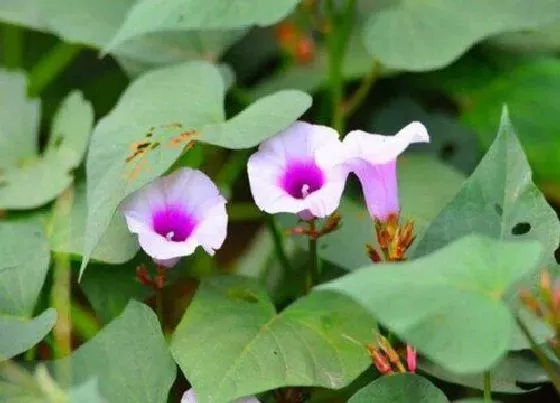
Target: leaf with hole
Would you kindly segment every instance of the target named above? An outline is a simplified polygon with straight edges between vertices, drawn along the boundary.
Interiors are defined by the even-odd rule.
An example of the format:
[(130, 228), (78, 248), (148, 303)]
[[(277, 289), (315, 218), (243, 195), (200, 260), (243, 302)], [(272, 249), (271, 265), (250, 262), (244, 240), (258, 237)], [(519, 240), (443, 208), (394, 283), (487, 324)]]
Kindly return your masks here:
[(503, 299), (508, 288), (535, 269), (542, 251), (541, 245), (536, 241), (503, 241), (478, 235), (471, 235), (453, 242), (449, 245), (424, 257), (398, 264), (385, 263), (366, 267), (338, 279), (319, 288), (338, 292), (351, 297), (368, 309), (379, 321), (406, 342), (413, 345), (430, 359), (450, 371), (461, 374), (480, 372), (492, 367), (507, 353), (514, 328), (514, 320)]
[[(377, 326), (366, 311), (346, 297), (328, 293), (313, 293), (301, 299), (278, 314), (266, 293), (254, 280), (228, 276), (203, 281), (192, 302), (174, 333), (171, 348), (172, 354), (196, 392), (199, 403), (222, 402), (285, 386), (313, 386), (339, 389), (347, 385), (371, 364), (364, 344), (374, 340)], [(222, 340), (227, 333), (227, 342)]]

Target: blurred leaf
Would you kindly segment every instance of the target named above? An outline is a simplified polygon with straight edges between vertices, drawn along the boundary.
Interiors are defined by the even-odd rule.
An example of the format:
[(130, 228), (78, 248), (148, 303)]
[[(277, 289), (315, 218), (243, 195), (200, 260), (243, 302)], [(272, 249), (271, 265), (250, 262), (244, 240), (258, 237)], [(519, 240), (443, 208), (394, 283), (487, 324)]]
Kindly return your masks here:
[[(308, 63), (295, 63), (290, 65), (287, 69), (280, 71), (261, 81), (250, 92), (251, 99), (255, 99), (286, 88), (293, 88), (309, 92), (318, 90), (325, 86), (328, 82), (329, 73), (327, 49), (318, 43), (314, 59)], [(346, 49), (344, 59), (342, 66), (342, 77), (346, 80), (356, 80), (361, 78), (370, 72), (374, 67), (374, 58), (369, 55), (365, 50), (359, 36), (352, 36)], [(381, 74), (387, 74), (385, 71)]]
[(47, 310), (37, 317), (32, 319), (35, 304), (44, 282), (49, 267), (50, 259), (49, 249), (40, 224), (33, 221), (0, 221), (0, 276), (0, 360), (8, 358), (27, 350), (37, 343), (50, 331), (56, 320), (56, 312), (52, 309)]
[[(76, 257), (81, 258), (86, 229), (87, 208), (86, 191), (86, 184), (83, 182), (76, 185), (73, 190), (71, 210), (69, 216), (55, 217), (50, 233), (50, 243), (52, 251), (69, 253)], [(124, 219), (121, 215), (115, 215), (92, 253), (91, 258), (97, 261), (118, 264), (126, 262), (133, 258), (138, 250), (138, 244), (136, 238), (129, 232)]]
[(150, 295), (151, 291), (136, 280), (136, 268), (141, 262), (141, 258), (137, 258), (126, 264), (117, 266), (97, 265), (93, 264), (88, 271), (86, 271), (80, 283), (82, 289), (96, 313), (103, 323), (108, 323), (121, 313), (125, 308), (131, 299), (142, 301)]
[(530, 53), (542, 53), (558, 51), (560, 48), (560, 22), (556, 21), (552, 24), (521, 32), (505, 33), (489, 39), (489, 43), (493, 46), (517, 52)]
[(406, 373), (383, 376), (374, 381), (364, 388), (358, 391), (347, 403), (385, 403), (389, 402), (394, 403), (447, 403), (448, 401), (443, 392), (434, 386), (430, 381), (415, 374)]
[[(293, 91), (279, 93), (256, 103), (226, 123), (223, 109), (224, 87), (220, 72), (214, 65), (204, 62), (190, 62), (149, 72), (132, 83), (111, 113), (99, 122), (93, 134), (88, 157), (87, 171), (88, 177), (88, 219), (81, 273), (85, 268), (94, 249), (109, 225), (120, 202), (128, 195), (164, 173), (184, 151), (189, 149), (193, 140), (206, 141), (228, 147), (251, 147), (288, 126), (308, 108), (310, 99), (307, 95)], [(196, 95), (196, 103), (191, 97)]]
[(0, 70), (0, 165), (0, 171), (16, 166), (36, 156), (38, 127), (40, 108), (40, 100), (27, 98), (26, 91), (27, 81), (24, 73)]
[(477, 164), (479, 153), (479, 147), (476, 137), (475, 132), (461, 125), (451, 116), (438, 112), (429, 112), (420, 104), (411, 98), (407, 97), (398, 97), (388, 103), (382, 108), (375, 111), (371, 124), (371, 131), (375, 133), (390, 134), (395, 133), (412, 121), (421, 121), (427, 128), (430, 135), (430, 143), (419, 147), (419, 151), (431, 154), (465, 173), (469, 175)]
[(57, 316), (56, 312), (53, 308), (49, 308), (35, 318), (24, 317), (20, 317), (9, 314), (7, 315), (3, 312), (0, 313), (0, 362), (6, 359), (8, 359), (29, 349), (42, 340), (51, 330), (57, 320)]
[[(509, 120), (507, 110), (504, 109), (498, 134), (488, 152), (452, 202), (448, 204), (431, 224), (412, 252), (414, 256), (423, 256), (442, 247), (452, 241), (474, 232), (501, 239), (531, 239), (538, 240), (544, 248), (539, 263), (540, 268), (555, 262), (554, 255), (560, 236), (560, 225), (557, 216), (531, 179), (530, 167)], [(512, 349), (528, 348), (524, 337), (520, 336), (512, 339)], [(533, 272), (526, 280), (528, 285), (536, 284), (537, 272)], [(512, 294), (507, 298), (511, 300), (517, 295), (516, 290), (512, 290)], [(542, 339), (546, 333), (542, 333), (538, 338)]]
[(503, 104), (507, 103), (511, 116), (520, 140), (526, 150), (527, 156), (539, 181), (558, 183), (560, 175), (560, 166), (557, 162), (560, 158), (560, 133), (557, 120), (560, 110), (556, 94), (560, 92), (560, 60), (549, 58), (532, 60), (497, 72), (477, 90), (461, 94), (459, 100), (462, 105), (462, 115), (464, 122), (474, 129), (485, 147), (491, 144), (496, 127), (496, 122)]
[[(410, 0), (406, 1), (394, 1), (392, 6), (372, 14), (366, 24), (363, 35), (364, 42), (369, 52), (387, 67), (407, 71), (422, 71), (433, 70), (444, 67), (456, 59), (473, 45), (489, 36), (504, 32), (520, 31), (546, 25), (560, 18), (560, 4), (555, 0), (537, 0), (530, 2), (514, 0), (472, 0), (468, 2), (440, 0), (431, 0), (419, 1)], [(471, 22), (465, 25), (463, 20), (466, 14)]]
[(353, 298), (369, 310), (376, 318), (404, 341), (413, 345), (430, 359), (448, 370), (460, 374), (478, 372), (491, 368), (508, 350), (514, 322), (508, 308), (502, 301), (504, 294), (511, 285), (534, 270), (542, 250), (537, 241), (501, 241), (481, 236), (469, 235), (427, 256), (404, 263), (394, 264), (376, 264), (351, 273), (319, 288), (336, 291)]
[(248, 2), (244, 0), (230, 0), (226, 2), (222, 0), (168, 0), (163, 3), (157, 0), (139, 0), (129, 11), (124, 22), (106, 48), (111, 50), (130, 39), (149, 33), (169, 31), (186, 31), (196, 29), (223, 29), (247, 27), (253, 25), (270, 25), (284, 18), (296, 5), (301, 0), (261, 0), (257, 2)]
[[(403, 216), (415, 221), (415, 232), (417, 237), (421, 237), (422, 232), (459, 190), (464, 180), (463, 175), (446, 165), (429, 156), (407, 155), (399, 158), (398, 169), (398, 174), (401, 208)], [(343, 199), (340, 206), (337, 210), (342, 216), (342, 225), (338, 230), (320, 239), (319, 244), (319, 256), (324, 259), (346, 270), (354, 270), (371, 263), (364, 248), (366, 244), (376, 245), (374, 225), (364, 203), (348, 199)], [(297, 219), (292, 215), (282, 215), (283, 225), (287, 228), (291, 228), (297, 225)], [(307, 248), (307, 241), (302, 237), (295, 238), (301, 248)]]
[[(203, 282), (175, 332), (171, 346), (172, 354), (195, 389), (200, 403), (225, 401), (284, 386), (318, 386), (332, 388), (341, 388), (347, 385), (369, 366), (370, 360), (363, 344), (374, 339), (377, 325), (364, 310), (345, 297), (324, 293), (313, 293), (278, 313), (264, 291), (254, 280), (235, 277), (218, 277)], [(226, 334), (227, 342), (223, 341)]]
[[(137, 0), (95, 0), (73, 0), (69, 3), (65, 0), (5, 0), (0, 3), (0, 19), (18, 25), (22, 25), (30, 28), (55, 34), (67, 42), (85, 44), (101, 50), (115, 34), (125, 19), (127, 13)], [(195, 58), (216, 60), (227, 47), (240, 36), (238, 32), (222, 31), (204, 32), (165, 32), (143, 36), (118, 47), (115, 52), (119, 60), (126, 60), (125, 66), (137, 72), (142, 71), (151, 66), (174, 63)]]
[(70, 366), (72, 377), (72, 385), (79, 385), (93, 378), (97, 379), (101, 395), (109, 402), (133, 402), (160, 403), (167, 402), (167, 394), (175, 378), (175, 364), (170, 355), (157, 318), (150, 308), (132, 300), (123, 313), (100, 332), (94, 339), (83, 345), (68, 358), (53, 362), (57, 373), (66, 366)]
[[(529, 388), (523, 389), (518, 386), (518, 382), (534, 384), (548, 382), (548, 376), (544, 370), (534, 358), (532, 358), (528, 352), (510, 352), (507, 356), (502, 359), (496, 367), (491, 370), (491, 377), (492, 391), (511, 394), (526, 393), (535, 389)], [(445, 370), (439, 366), (428, 361), (421, 360), (419, 364), (420, 369), (437, 378), (452, 383), (463, 385), (473, 389), (484, 390), (483, 374), (463, 375), (456, 375)]]
[[(93, 111), (89, 102), (85, 100), (79, 92), (73, 92), (62, 103), (54, 119), (49, 142), (45, 151), (42, 156), (36, 157), (5, 169), (0, 175), (0, 208), (7, 209), (28, 209), (40, 206), (52, 200), (72, 183), (73, 178), (70, 171), (79, 165), (84, 154), (93, 123)], [(36, 142), (36, 134), (11, 132), (9, 135), (11, 139), (31, 135)], [(19, 91), (26, 91), (22, 87)]]
[(107, 402), (101, 395), (99, 389), (97, 379), (92, 378), (73, 388), (68, 391), (68, 397), (69, 403), (103, 403)]

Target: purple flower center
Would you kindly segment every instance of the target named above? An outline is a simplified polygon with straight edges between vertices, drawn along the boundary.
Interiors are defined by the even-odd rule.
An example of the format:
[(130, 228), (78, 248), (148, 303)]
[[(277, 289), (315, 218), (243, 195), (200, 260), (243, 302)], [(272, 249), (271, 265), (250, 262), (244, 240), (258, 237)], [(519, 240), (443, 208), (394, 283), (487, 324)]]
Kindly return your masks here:
[(288, 166), (280, 180), (280, 184), (284, 190), (296, 199), (304, 199), (310, 194), (320, 189), (323, 185), (325, 181), (323, 171), (313, 162), (295, 162), (288, 165)]
[(156, 211), (152, 218), (153, 230), (170, 241), (179, 242), (186, 240), (190, 236), (197, 225), (196, 219), (183, 208), (169, 204), (164, 210)]

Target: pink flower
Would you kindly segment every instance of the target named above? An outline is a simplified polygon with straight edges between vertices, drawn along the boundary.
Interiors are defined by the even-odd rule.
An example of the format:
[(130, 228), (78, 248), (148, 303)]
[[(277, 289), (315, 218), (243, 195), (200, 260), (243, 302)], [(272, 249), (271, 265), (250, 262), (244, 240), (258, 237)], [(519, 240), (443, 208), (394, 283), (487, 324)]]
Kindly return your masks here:
[[(184, 393), (181, 400), (181, 403), (197, 403), (196, 397), (194, 392), (193, 389), (190, 389)], [(258, 399), (255, 397), (250, 397), (248, 398), (241, 398), (234, 401), (231, 403), (260, 403)]]
[(400, 209), (399, 204), (396, 168), (396, 158), (412, 143), (429, 142), (429, 137), (426, 129), (420, 122), (414, 122), (401, 129), (395, 136), (386, 136), (375, 134), (371, 134), (358, 130), (350, 132), (343, 140), (343, 144), (346, 154), (348, 169), (357, 175), (362, 187), (367, 206), (371, 217), (380, 221), (386, 221), (391, 214), (398, 214)]
[(348, 173), (344, 164), (344, 151), (336, 131), (328, 127), (297, 122), (292, 126), (261, 144), (257, 152), (250, 157), (248, 164), (248, 172), (251, 191), (258, 208), (269, 213), (287, 212), (299, 214), (302, 219), (322, 218), (332, 213), (338, 207)]
[(159, 264), (168, 267), (174, 266), (181, 257), (191, 255), (198, 246), (202, 246), (207, 253), (211, 255), (222, 245), (227, 233), (227, 222), (226, 201), (220, 194), (214, 183), (202, 172), (188, 168), (181, 168), (171, 174), (157, 179), (127, 197), (119, 208), (124, 215), (130, 231), (137, 234), (140, 246)]

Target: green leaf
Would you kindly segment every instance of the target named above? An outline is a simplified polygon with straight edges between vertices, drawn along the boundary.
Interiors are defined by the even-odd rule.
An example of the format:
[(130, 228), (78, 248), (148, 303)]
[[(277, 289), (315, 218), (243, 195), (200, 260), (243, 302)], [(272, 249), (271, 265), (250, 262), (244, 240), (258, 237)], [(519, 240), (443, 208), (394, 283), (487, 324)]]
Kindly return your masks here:
[(20, 164), (26, 160), (33, 158), (36, 154), (38, 125), (40, 110), (40, 101), (36, 99), (28, 99), (26, 93), (27, 80), (24, 74), (20, 72), (10, 72), (0, 69), (0, 121), (1, 125), (0, 132), (0, 171)]
[(492, 142), (496, 126), (495, 122), (500, 114), (503, 103), (507, 102), (508, 108), (518, 136), (526, 151), (528, 159), (538, 181), (558, 185), (560, 174), (560, 166), (555, 163), (560, 157), (560, 133), (556, 118), (560, 112), (560, 108), (554, 94), (560, 92), (560, 60), (553, 58), (535, 59), (521, 63), (514, 67), (501, 69), (479, 89), (460, 95), (463, 121), (475, 130), (484, 146), (488, 147)]
[(540, 244), (535, 241), (503, 241), (471, 234), (425, 257), (399, 264), (377, 264), (354, 272), (321, 287), (320, 289), (333, 290), (353, 298), (365, 307), (382, 323), (406, 342), (415, 346), (430, 359), (448, 370), (461, 374), (479, 372), (492, 367), (507, 352), (514, 327), (514, 321), (502, 298), (509, 287), (534, 269), (542, 252)]
[(248, 2), (244, 0), (230, 0), (226, 2), (219, 0), (169, 0), (163, 3), (157, 0), (141, 0), (131, 8), (123, 24), (115, 35), (106, 49), (110, 50), (130, 39), (150, 33), (168, 31), (186, 31), (196, 29), (222, 29), (246, 27), (253, 25), (270, 25), (284, 18), (296, 5), (301, 0), (262, 0), (258, 2)]
[[(560, 225), (557, 216), (531, 179), (530, 167), (509, 120), (507, 110), (504, 109), (498, 134), (492, 145), (472, 175), (465, 183), (455, 199), (447, 205), (429, 227), (414, 249), (413, 256), (422, 256), (440, 248), (452, 241), (470, 233), (475, 232), (501, 239), (529, 239), (538, 240), (543, 247), (543, 254), (538, 265), (543, 266), (555, 261), (554, 252), (557, 247), (560, 236)], [(535, 283), (534, 278), (539, 273), (532, 273), (533, 277), (525, 280)]]
[[(72, 183), (73, 178), (70, 171), (79, 165), (84, 154), (93, 122), (93, 110), (89, 102), (85, 100), (79, 92), (72, 92), (63, 102), (55, 116), (48, 145), (43, 155), (6, 168), (4, 172), (0, 172), (0, 208), (7, 209), (28, 209), (40, 206), (52, 200)], [(13, 132), (8, 135), (14, 137), (30, 135), (31, 134)], [(35, 141), (35, 133), (31, 135)], [(26, 91), (22, 87), (20, 91)]]
[(48, 269), (50, 261), (49, 249), (40, 224), (33, 221), (5, 221), (0, 223), (0, 273), (0, 359), (9, 358), (30, 348), (42, 339), (50, 330), (56, 320), (56, 312), (52, 309), (47, 310), (35, 319), (31, 318), (37, 298), (43, 285)]
[[(422, 71), (433, 70), (444, 67), (456, 59), (473, 45), (489, 36), (500, 33), (526, 30), (551, 23), (560, 17), (560, 4), (555, 0), (539, 0), (528, 2), (513, 0), (497, 0), (490, 2), (483, 0), (472, 0), (468, 2), (440, 0), (408, 0), (394, 2), (391, 6), (371, 15), (365, 26), (363, 37), (367, 50), (389, 68), (408, 71)], [(468, 15), (472, 23), (464, 24), (463, 17)]]
[[(422, 232), (459, 190), (464, 180), (463, 175), (446, 165), (429, 156), (415, 155), (408, 155), (400, 158), (398, 164), (398, 172), (400, 199), (402, 212), (405, 218), (414, 220), (416, 236), (421, 236)], [(365, 247), (366, 244), (376, 245), (374, 225), (369, 215), (364, 202), (358, 202), (348, 199), (343, 199), (337, 211), (342, 215), (342, 224), (339, 229), (319, 240), (319, 256), (324, 259), (346, 270), (354, 270), (370, 263)], [(286, 228), (291, 228), (297, 225), (297, 219), (292, 215), (288, 216), (284, 215), (282, 222)], [(307, 248), (307, 241), (302, 237), (295, 238), (302, 248)]]
[(249, 148), (256, 145), (281, 129), (289, 126), (306, 110), (311, 106), (312, 99), (308, 94), (294, 90), (283, 90), (269, 96), (262, 98), (233, 118), (224, 123), (210, 126), (202, 130), (202, 141), (227, 148)]
[[(229, 401), (233, 399), (284, 386), (312, 386), (332, 388), (343, 388), (371, 364), (364, 344), (374, 339), (376, 331), (376, 325), (367, 313), (347, 298), (327, 293), (313, 293), (290, 306), (281, 313), (276, 313), (273, 305), (264, 291), (254, 280), (236, 277), (221, 277), (203, 281), (191, 304), (174, 333), (171, 349), (173, 355), (195, 390), (200, 403)], [(210, 356), (219, 358), (209, 360)]]
[(136, 267), (141, 264), (145, 258), (141, 256), (131, 261), (124, 265), (113, 266), (99, 265), (93, 265), (89, 270), (85, 272), (80, 283), (82, 289), (94, 310), (103, 323), (108, 323), (121, 313), (125, 308), (131, 299), (141, 301), (150, 295), (151, 291), (136, 280)]
[(54, 362), (56, 373), (69, 366), (72, 374), (72, 385), (76, 386), (93, 378), (97, 379), (101, 395), (109, 402), (163, 403), (167, 401), (167, 394), (175, 378), (175, 365), (168, 351), (166, 343), (155, 314), (146, 306), (140, 303), (131, 301), (123, 313), (100, 332), (97, 336), (74, 352), (71, 357)]
[(70, 403), (105, 403), (106, 401), (102, 397), (99, 390), (98, 385), (97, 379), (90, 379), (79, 385), (73, 388), (68, 391), (68, 399)]
[(42, 340), (51, 330), (57, 319), (56, 311), (51, 307), (35, 318), (19, 317), (9, 314), (7, 315), (0, 311), (0, 362), (6, 359), (8, 359), (29, 349)]
[(382, 376), (357, 392), (347, 403), (385, 403), (389, 402), (394, 403), (447, 403), (448, 401), (443, 392), (434, 386), (430, 381), (415, 374), (406, 373), (386, 376)]
[[(76, 257), (81, 257), (86, 230), (87, 207), (86, 192), (86, 184), (82, 182), (75, 186), (72, 193), (72, 206), (69, 215), (62, 217), (56, 216), (51, 228), (49, 237), (51, 249), (56, 252), (68, 253)], [(92, 253), (91, 258), (97, 261), (115, 264), (127, 262), (135, 256), (138, 250), (138, 244), (136, 238), (129, 232), (124, 219), (121, 215), (115, 215)], [(113, 270), (111, 267), (104, 270)]]
[[(535, 390), (535, 388), (522, 388), (518, 386), (518, 382), (530, 384), (545, 383), (549, 381), (546, 373), (533, 356), (532, 358), (530, 352), (525, 351), (523, 352), (511, 352), (494, 367), (491, 371), (491, 388), (493, 392), (515, 394), (526, 393)], [(418, 363), (421, 370), (439, 379), (449, 382), (466, 386), (473, 389), (484, 390), (484, 385), (483, 374), (457, 375), (449, 372), (431, 362), (422, 360)]]
[[(283, 92), (257, 102), (226, 123), (223, 109), (224, 87), (220, 72), (214, 65), (204, 62), (190, 62), (148, 72), (132, 83), (111, 113), (99, 122), (94, 131), (88, 156), (87, 172), (88, 178), (88, 210), (87, 229), (81, 271), (82, 273), (94, 249), (110, 223), (120, 202), (128, 195), (167, 171), (194, 139), (233, 148), (249, 147), (287, 127), (309, 107), (307, 95), (295, 91)], [(135, 153), (138, 145), (142, 145), (145, 154)]]
[[(9, 0), (0, 3), (0, 19), (16, 25), (21, 25), (37, 30), (51, 33), (58, 36), (66, 42), (84, 44), (101, 50), (115, 34), (125, 19), (128, 12), (137, 0), (98, 0), (94, 1), (84, 0), (73, 0), (71, 4), (64, 0)], [(145, 35), (118, 47), (114, 52), (119, 60), (124, 61), (123, 65), (137, 73), (155, 65), (169, 64), (194, 59), (217, 60), (223, 51), (239, 38), (241, 32), (224, 31), (196, 32), (164, 32), (156, 34)]]
[(35, 303), (43, 285), (48, 269), (50, 261), (50, 256), (48, 244), (45, 238), (40, 224), (33, 221), (2, 221), (0, 225), (0, 254), (1, 258), (0, 263), (0, 312), (9, 315), (28, 317), (32, 314)]

